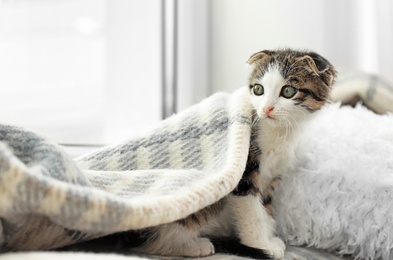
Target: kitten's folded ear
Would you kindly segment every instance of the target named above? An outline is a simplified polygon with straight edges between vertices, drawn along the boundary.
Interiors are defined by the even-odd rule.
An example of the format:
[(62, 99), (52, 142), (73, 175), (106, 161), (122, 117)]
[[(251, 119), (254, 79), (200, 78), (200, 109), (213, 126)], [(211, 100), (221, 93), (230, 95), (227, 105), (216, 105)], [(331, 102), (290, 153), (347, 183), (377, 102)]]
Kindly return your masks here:
[(264, 63), (268, 61), (275, 53), (274, 51), (265, 50), (260, 52), (259, 52), (252, 55), (247, 61), (248, 64), (251, 65), (258, 61), (258, 63)]
[(318, 54), (314, 52), (311, 52), (306, 55), (298, 59), (298, 61), (306, 61), (308, 65), (309, 68), (315, 73), (320, 76), (320, 77), (325, 84), (329, 86), (333, 85), (334, 82), (337, 74), (335, 69), (331, 63), (324, 58)]

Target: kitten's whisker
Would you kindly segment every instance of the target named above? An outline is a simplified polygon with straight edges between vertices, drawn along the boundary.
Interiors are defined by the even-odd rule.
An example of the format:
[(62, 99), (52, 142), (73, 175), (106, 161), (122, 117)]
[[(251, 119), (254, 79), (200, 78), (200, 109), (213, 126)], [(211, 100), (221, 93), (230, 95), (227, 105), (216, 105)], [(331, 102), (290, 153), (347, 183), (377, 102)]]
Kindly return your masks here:
[(290, 130), (290, 127), (287, 120), (284, 120), (283, 122), (285, 126), (284, 131), (285, 129), (285, 135), (281, 138), (284, 140), (286, 139)]
[(254, 127), (259, 123), (260, 119), (258, 116), (256, 116), (251, 125), (252, 129)]
[(281, 136), (280, 140), (286, 140), (289, 135), (291, 131), (291, 128), (293, 128), (293, 126), (291, 122), (287, 119), (288, 114), (287, 111), (279, 110), (277, 111), (276, 111), (275, 115), (282, 119), (280, 121), (281, 124), (283, 124), (283, 130), (285, 131), (284, 135)]
[(285, 124), (285, 128), (286, 132), (285, 136), (282, 138), (287, 138), (291, 131), (296, 131), (299, 133), (300, 133), (300, 129), (299, 125), (297, 121), (292, 115), (290, 112), (286, 111), (277, 111), (276, 115), (277, 115), (283, 118), (283, 124)]
[(296, 130), (300, 132), (300, 128), (298, 122), (293, 116), (294, 115), (292, 115), (289, 113), (288, 112), (289, 119), (292, 119), (294, 124), (296, 125)]
[(251, 116), (252, 120), (251, 127), (253, 127), (258, 123), (260, 118), (259, 117), (256, 111), (253, 111)]
[(286, 118), (286, 122), (285, 120), (287, 126), (286, 129), (287, 130), (286, 135), (286, 139), (294, 127), (291, 121)]
[(294, 130), (300, 132), (300, 128), (298, 122), (293, 116), (291, 113), (287, 113), (287, 119), (291, 122), (291, 126), (292, 125)]
[(299, 110), (301, 111), (303, 115), (303, 119), (306, 119), (307, 117), (307, 115), (305, 111), (303, 110)]
[(294, 131), (297, 131), (296, 135), (295, 133), (296, 139), (295, 141), (297, 144), (300, 138), (300, 136), (301, 130), (300, 132), (300, 127), (297, 120), (289, 113), (288, 112), (289, 117), (287, 118), (291, 119), (292, 119), (292, 120), (296, 126), (295, 128), (294, 126)]

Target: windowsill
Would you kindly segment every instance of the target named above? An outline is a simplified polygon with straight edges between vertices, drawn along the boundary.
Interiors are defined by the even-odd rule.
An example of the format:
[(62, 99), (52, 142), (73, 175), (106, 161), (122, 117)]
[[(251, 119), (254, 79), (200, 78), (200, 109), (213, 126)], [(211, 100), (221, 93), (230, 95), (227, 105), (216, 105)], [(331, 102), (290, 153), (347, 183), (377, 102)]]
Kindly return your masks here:
[(103, 146), (97, 145), (70, 145), (66, 144), (68, 145), (61, 145), (61, 146), (65, 151), (65, 152), (73, 158), (76, 158), (80, 156), (94, 151), (98, 149)]

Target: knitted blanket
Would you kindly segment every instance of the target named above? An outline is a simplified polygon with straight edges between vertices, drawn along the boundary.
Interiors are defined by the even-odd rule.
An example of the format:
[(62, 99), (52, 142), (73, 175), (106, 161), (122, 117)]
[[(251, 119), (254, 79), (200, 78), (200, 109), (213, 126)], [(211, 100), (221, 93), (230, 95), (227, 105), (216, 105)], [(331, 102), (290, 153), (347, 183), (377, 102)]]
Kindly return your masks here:
[(216, 94), (183, 112), (171, 117), (145, 133), (119, 144), (107, 147), (77, 159), (77, 164), (65, 154), (60, 147), (44, 138), (26, 130), (10, 126), (0, 126), (0, 245), (1, 251), (16, 250), (31, 250), (56, 248), (116, 232), (142, 228), (170, 222), (183, 218), (211, 204), (225, 196), (235, 188), (243, 173), (247, 159), (251, 128), (251, 108), (247, 98), (248, 93), (247, 88), (243, 88), (232, 94)]

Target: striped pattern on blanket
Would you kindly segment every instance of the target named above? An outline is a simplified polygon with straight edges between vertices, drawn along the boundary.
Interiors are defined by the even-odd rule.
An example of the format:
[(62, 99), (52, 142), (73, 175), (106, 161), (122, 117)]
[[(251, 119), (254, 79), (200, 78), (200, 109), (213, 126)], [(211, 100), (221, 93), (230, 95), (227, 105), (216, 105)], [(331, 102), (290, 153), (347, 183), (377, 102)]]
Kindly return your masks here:
[(10, 126), (0, 126), (0, 247), (3, 251), (19, 250), (50, 249), (121, 231), (143, 228), (174, 221), (187, 216), (217, 201), (234, 189), (241, 177), (245, 167), (249, 146), (251, 127), (251, 107), (247, 98), (248, 92), (247, 88), (242, 88), (232, 94), (216, 94), (196, 105), (162, 122), (145, 133), (118, 144), (109, 146), (79, 158), (75, 162), (56, 144), (27, 130)]

